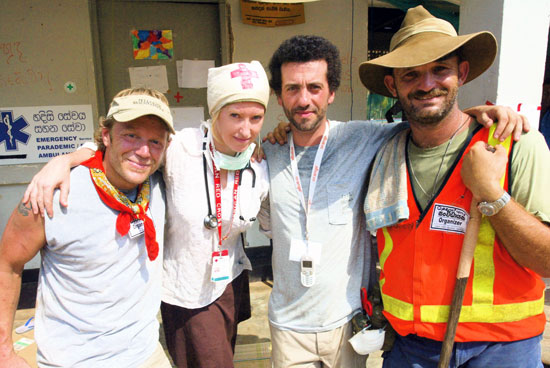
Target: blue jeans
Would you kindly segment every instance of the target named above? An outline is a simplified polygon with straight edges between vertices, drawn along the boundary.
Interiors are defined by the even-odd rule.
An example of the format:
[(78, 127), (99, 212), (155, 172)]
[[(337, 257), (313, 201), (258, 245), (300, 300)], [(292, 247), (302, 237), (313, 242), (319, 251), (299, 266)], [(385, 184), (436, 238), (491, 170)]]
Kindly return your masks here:
[[(450, 362), (450, 368), (535, 368), (542, 368), (540, 343), (542, 339), (542, 334), (528, 339), (511, 342), (471, 342), (455, 343)], [(417, 368), (437, 367), (442, 343), (441, 342), (412, 335), (402, 336), (398, 335), (392, 350), (383, 354), (383, 368), (402, 368), (406, 367)]]

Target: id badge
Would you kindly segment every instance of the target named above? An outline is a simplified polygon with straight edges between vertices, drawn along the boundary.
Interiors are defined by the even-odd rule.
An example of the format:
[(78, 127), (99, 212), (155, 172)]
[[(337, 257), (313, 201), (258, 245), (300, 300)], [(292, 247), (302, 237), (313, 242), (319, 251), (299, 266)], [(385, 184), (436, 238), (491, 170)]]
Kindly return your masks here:
[(318, 265), (322, 264), (321, 263), (321, 259), (322, 243), (318, 242), (311, 241), (307, 242), (301, 239), (291, 239), (289, 254), (289, 260), (291, 261), (300, 262), (303, 256), (307, 255), (313, 258), (314, 262)]
[(229, 275), (230, 265), (229, 260), (228, 251), (226, 248), (225, 250), (212, 252), (212, 266), (211, 281), (215, 282), (229, 279)]
[(137, 219), (130, 222), (129, 237), (133, 239), (140, 236), (144, 234), (144, 222), (141, 220)]

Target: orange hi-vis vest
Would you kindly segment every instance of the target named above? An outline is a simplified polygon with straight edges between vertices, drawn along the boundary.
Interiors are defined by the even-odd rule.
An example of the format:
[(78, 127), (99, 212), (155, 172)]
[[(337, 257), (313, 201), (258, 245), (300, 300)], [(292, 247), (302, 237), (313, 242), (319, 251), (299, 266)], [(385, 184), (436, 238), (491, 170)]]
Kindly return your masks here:
[[(445, 179), (441, 190), (422, 213), (415, 200), (410, 179), (407, 177), (409, 219), (390, 227), (379, 229), (377, 235), (381, 272), (380, 283), (385, 315), (395, 330), (401, 335), (413, 334), (439, 341), (443, 340), (455, 283), (457, 267), (469, 213), (472, 195), (462, 182), (460, 174), (464, 155), (476, 141), (484, 141), (494, 145), (498, 141), (492, 141), (492, 129), (478, 129), (468, 141)], [(456, 334), (456, 341), (513, 341), (532, 337), (541, 334), (545, 328), (544, 297), (545, 285), (539, 275), (515, 262), (497, 237), (487, 218), (483, 217)], [(505, 188), (509, 188), (509, 166), (501, 184)], [(504, 145), (511, 159), (511, 143), (508, 139)]]

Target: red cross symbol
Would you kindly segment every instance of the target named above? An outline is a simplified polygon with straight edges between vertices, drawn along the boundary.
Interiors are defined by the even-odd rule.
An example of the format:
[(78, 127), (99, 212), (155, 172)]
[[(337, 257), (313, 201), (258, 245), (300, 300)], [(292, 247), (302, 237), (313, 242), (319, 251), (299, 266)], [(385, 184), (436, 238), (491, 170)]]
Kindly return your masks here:
[(181, 98), (182, 99), (184, 98), (182, 97), (184, 96), (180, 95), (179, 90), (176, 95), (174, 97), (177, 101), (179, 104)]
[(253, 88), (252, 78), (259, 78), (257, 72), (252, 70), (248, 69), (245, 64), (239, 64), (239, 68), (238, 69), (231, 72), (231, 78), (234, 78), (241, 77), (241, 85), (243, 89), (249, 89)]

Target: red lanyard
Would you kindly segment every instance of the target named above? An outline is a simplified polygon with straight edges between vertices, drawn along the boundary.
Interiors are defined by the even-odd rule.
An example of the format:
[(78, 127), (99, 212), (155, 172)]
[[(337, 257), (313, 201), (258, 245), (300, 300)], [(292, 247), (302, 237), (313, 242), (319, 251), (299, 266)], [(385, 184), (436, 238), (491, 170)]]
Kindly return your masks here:
[(228, 231), (226, 235), (222, 238), (222, 225), (221, 194), (221, 177), (220, 170), (217, 169), (213, 160), (212, 161), (214, 175), (215, 203), (216, 212), (217, 224), (219, 239), (219, 250), (221, 250), (222, 242), (227, 239), (231, 230), (235, 213), (236, 211), (238, 190), (240, 177), (240, 171), (236, 170), (234, 173), (233, 196), (233, 206), (232, 215), (230, 221), (230, 226)]

